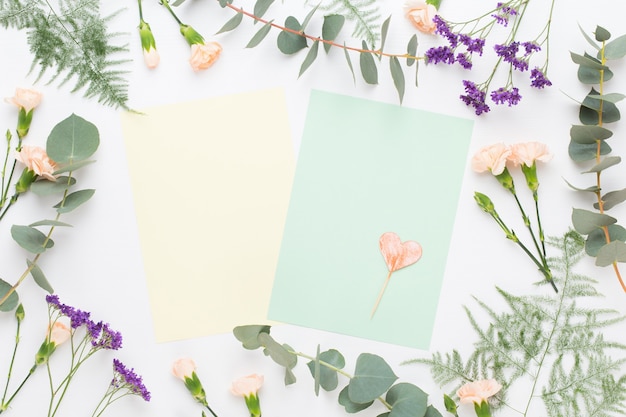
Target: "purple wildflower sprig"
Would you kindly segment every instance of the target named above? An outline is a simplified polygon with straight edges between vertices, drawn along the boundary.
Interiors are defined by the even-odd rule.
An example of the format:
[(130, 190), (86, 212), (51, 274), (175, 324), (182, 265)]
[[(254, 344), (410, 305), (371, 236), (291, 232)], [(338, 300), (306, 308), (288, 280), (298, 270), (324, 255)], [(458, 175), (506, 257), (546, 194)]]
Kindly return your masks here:
[(136, 374), (133, 368), (127, 368), (119, 359), (113, 359), (113, 377), (103, 397), (93, 412), (92, 417), (98, 417), (102, 415), (109, 405), (118, 400), (126, 396), (133, 395), (139, 396), (147, 402), (151, 400), (151, 395), (144, 384), (142, 377)]
[(51, 324), (63, 317), (67, 317), (70, 322), (70, 338), (71, 354), (69, 370), (63, 379), (55, 387), (53, 383), (52, 368), (47, 360), (46, 365), (49, 377), (51, 394), (49, 405), (48, 416), (52, 417), (56, 414), (74, 376), (82, 365), (95, 353), (102, 350), (119, 350), (122, 346), (122, 337), (121, 333), (112, 329), (109, 324), (101, 321), (95, 321), (91, 319), (91, 313), (76, 308), (60, 302), (57, 295), (47, 295), (46, 299), (48, 306)]
[[(485, 49), (487, 38), (494, 28), (500, 26), (509, 29), (503, 43), (494, 43), (493, 50), (497, 58), (491, 73), (485, 81), (478, 83), (467, 79), (463, 80), (464, 93), (459, 97), (467, 106), (472, 107), (477, 115), (490, 112), (488, 100), (497, 105), (516, 106), (520, 101), (522, 96), (514, 81), (515, 74), (530, 72), (530, 87), (541, 89), (552, 84), (547, 75), (550, 26), (555, 0), (552, 0), (547, 21), (540, 33), (532, 40), (519, 41), (516, 37), (530, 0), (511, 0), (497, 3), (495, 8), (479, 16), (465, 22), (454, 22), (448, 21), (439, 16), (435, 17), (436, 28), (435, 33), (446, 39), (447, 45), (434, 47), (425, 52), (426, 62), (434, 65), (441, 64), (452, 65), (457, 64), (467, 70), (472, 69), (474, 58), (483, 56)], [(501, 67), (508, 67), (506, 81), (503, 86), (491, 89), (491, 84)], [(545, 45), (545, 57), (543, 65), (531, 67), (531, 62), (537, 53), (541, 52)]]

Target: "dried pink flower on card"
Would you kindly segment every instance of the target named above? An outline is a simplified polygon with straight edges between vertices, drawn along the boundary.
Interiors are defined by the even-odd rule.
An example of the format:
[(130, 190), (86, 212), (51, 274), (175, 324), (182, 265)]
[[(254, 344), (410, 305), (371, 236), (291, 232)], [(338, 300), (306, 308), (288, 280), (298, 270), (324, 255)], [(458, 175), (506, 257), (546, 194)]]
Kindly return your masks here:
[(410, 265), (418, 261), (422, 255), (422, 248), (420, 244), (414, 241), (410, 241), (402, 242), (398, 235), (392, 232), (387, 232), (382, 235), (379, 240), (380, 249), (388, 268), (392, 272)]

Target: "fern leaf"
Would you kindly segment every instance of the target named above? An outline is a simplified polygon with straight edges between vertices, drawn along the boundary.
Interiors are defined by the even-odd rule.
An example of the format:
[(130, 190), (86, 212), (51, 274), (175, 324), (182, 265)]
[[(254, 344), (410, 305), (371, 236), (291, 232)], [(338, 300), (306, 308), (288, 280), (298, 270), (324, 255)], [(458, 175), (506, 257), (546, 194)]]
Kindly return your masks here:
[(342, 15), (348, 20), (354, 23), (354, 30), (352, 36), (364, 40), (373, 47), (380, 38), (381, 18), (381, 14), (377, 0), (326, 0), (319, 5), (319, 9), (328, 12), (328, 14), (337, 14)]

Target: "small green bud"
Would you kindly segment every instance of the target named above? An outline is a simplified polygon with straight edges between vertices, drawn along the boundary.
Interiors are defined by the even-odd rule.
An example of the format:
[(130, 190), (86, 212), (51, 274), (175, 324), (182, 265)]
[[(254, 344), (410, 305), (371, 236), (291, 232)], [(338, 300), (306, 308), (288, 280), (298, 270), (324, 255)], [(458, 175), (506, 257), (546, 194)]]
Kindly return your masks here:
[(475, 192), (474, 197), (475, 200), (479, 207), (484, 211), (490, 214), (494, 214), (495, 212), (495, 207), (493, 203), (488, 196), (479, 192)]
[(17, 308), (15, 312), (15, 316), (18, 323), (21, 323), (25, 316), (25, 311), (23, 306), (24, 305), (20, 303)]
[(15, 186), (16, 188), (16, 192), (19, 194), (23, 193), (29, 190), (31, 185), (36, 179), (37, 176), (35, 172), (26, 168), (25, 168), (22, 173)]
[(446, 409), (446, 411), (456, 416), (458, 416), (457, 411), (457, 405), (453, 399), (446, 394), (444, 394), (444, 405)]

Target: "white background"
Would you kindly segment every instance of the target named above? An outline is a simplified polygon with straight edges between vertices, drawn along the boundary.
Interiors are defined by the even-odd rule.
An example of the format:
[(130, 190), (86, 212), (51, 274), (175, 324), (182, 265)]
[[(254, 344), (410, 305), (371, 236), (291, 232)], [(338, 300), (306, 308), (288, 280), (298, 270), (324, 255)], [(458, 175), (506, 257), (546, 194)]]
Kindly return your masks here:
[[(43, 145), (52, 127), (73, 112), (96, 124), (102, 137), (96, 163), (78, 172), (79, 186), (98, 190), (91, 201), (64, 219), (75, 226), (55, 231), (56, 246), (42, 257), (40, 264), (63, 302), (91, 312), (94, 319), (107, 321), (124, 335), (124, 348), (117, 352), (99, 352), (79, 372), (58, 415), (89, 416), (111, 378), (110, 363), (115, 356), (142, 375), (154, 398), (147, 404), (136, 398), (127, 398), (112, 406), (107, 415), (180, 417), (200, 414), (201, 407), (193, 402), (181, 382), (169, 374), (172, 361), (185, 355), (195, 359), (212, 408), (221, 416), (246, 416), (244, 401), (227, 392), (232, 379), (254, 372), (264, 374), (266, 382), (260, 394), (264, 415), (269, 417), (345, 415), (336, 401), (338, 391), (314, 396), (313, 383), (303, 360), (296, 369), (297, 384), (284, 388), (281, 369), (259, 351), (244, 351), (231, 334), (171, 343), (155, 344), (120, 124), (120, 111), (98, 105), (55, 85), (45, 85), (46, 77), (34, 86), (44, 93), (44, 100), (36, 112), (28, 143)], [(397, 104), (397, 96), (384, 61), (378, 86), (366, 85), (358, 76), (355, 84), (340, 50), (322, 54), (304, 76), (297, 77), (305, 51), (291, 57), (282, 55), (275, 46), (276, 30), (256, 49), (243, 48), (259, 27), (245, 19), (235, 32), (212, 36), (233, 14), (213, 1), (189, 0), (177, 10), (182, 21), (192, 25), (209, 40), (217, 40), (225, 48), (218, 62), (205, 72), (193, 73), (187, 62), (189, 49), (166, 10), (155, 1), (144, 1), (144, 16), (153, 28), (162, 60), (156, 71), (144, 67), (137, 30), (138, 16), (135, 3), (112, 0), (103, 3), (104, 13), (126, 8), (111, 23), (111, 31), (125, 32), (133, 61), (127, 65), (131, 108), (140, 108), (279, 86), (286, 88), (294, 146), (297, 152), (310, 90), (314, 88)], [(468, 160), (479, 147), (496, 142), (542, 141), (548, 143), (555, 154), (553, 161), (539, 167), (544, 225), (548, 235), (560, 235), (569, 228), (571, 207), (590, 208), (592, 201), (568, 188), (563, 179), (588, 187), (594, 178), (579, 175), (584, 167), (575, 165), (567, 155), (570, 125), (577, 123), (577, 104), (567, 96), (582, 100), (588, 89), (579, 83), (568, 52), (590, 50), (577, 25), (589, 31), (599, 23), (617, 36), (623, 34), (623, 1), (601, 0), (591, 3), (579, 0), (557, 1), (553, 22), (549, 77), (555, 85), (544, 91), (530, 90), (523, 76), (517, 80), (524, 100), (514, 108), (494, 106), (489, 114), (477, 118), (457, 97), (462, 93), (461, 79), (470, 77), (478, 83), (489, 75), (493, 54), (486, 52), (483, 63), (469, 74), (457, 67), (421, 67), (418, 89), (411, 85), (413, 70), (406, 72), (407, 84), (404, 106), (476, 119)], [(475, 307), (472, 295), (498, 306), (494, 285), (524, 295), (538, 290), (531, 284), (541, 278), (530, 262), (477, 207), (472, 198), (475, 189), (490, 195), (503, 215), (521, 231), (513, 202), (489, 175), (474, 174), (467, 164), (431, 350), (470, 352), (474, 337), (461, 306)], [(319, 342), (322, 350), (335, 348), (345, 354), (350, 372), (359, 353), (368, 352), (384, 356), (403, 381), (413, 382), (431, 394), (431, 401), (441, 410), (441, 393), (425, 367), (400, 365), (405, 360), (430, 355), (426, 352), (286, 325), (272, 329), (276, 339), (312, 355)], [(53, 215), (50, 201), (27, 194), (0, 225), (0, 277), (13, 283), (24, 270), (26, 253), (10, 239), (10, 224), (24, 224)], [(14, 385), (27, 371), (44, 335), (47, 314), (42, 291), (29, 279), (19, 289), (27, 312), (15, 370)], [(31, 60), (24, 33), (4, 29), (0, 33), (1, 74), (0, 95), (10, 97), (17, 86), (31, 87), (36, 76), (27, 75)], [(6, 415), (44, 416), (48, 399), (47, 378), (42, 368), (31, 379)], [(611, 269), (597, 269), (589, 258), (580, 263), (580, 270), (599, 279), (598, 289), (607, 297), (601, 304), (624, 312), (624, 295)], [(401, 1), (383, 4), (383, 16), (393, 15), (386, 50), (403, 52), (414, 30), (402, 13)], [(493, 7), (492, 2), (473, 0), (444, 0), (440, 12), (451, 20), (465, 20)], [(0, 382), (7, 370), (15, 330), (12, 315), (0, 315)], [(543, 25), (548, 1), (533, 1), (519, 36), (535, 34)], [(302, 19), (310, 8), (289, 0), (275, 3), (266, 15), (281, 23), (289, 13)], [(605, 190), (624, 188), (624, 167), (620, 164), (603, 174)], [(616, 78), (607, 84), (607, 91), (626, 93), (624, 62), (612, 65)], [(615, 155), (625, 154), (625, 128), (617, 122), (611, 142)], [(0, 106), (2, 128), (14, 128), (16, 112), (13, 106)], [(419, 33), (419, 53), (443, 41)], [(163, 190), (164, 204), (176, 205), (177, 190)], [(180, 136), (180, 152), (171, 158), (184, 158), (190, 150)], [(320, 33), (321, 20), (314, 18), (308, 32)], [(446, 165), (446, 144), (442, 142), (440, 155), (432, 155)], [(385, 410), (378, 406), (359, 415), (376, 416)], [(619, 327), (607, 335), (626, 343)], [(623, 220), (624, 207), (618, 207), (611, 214)], [(170, 172), (184, 181), (194, 181), (182, 172)], [(168, 160), (152, 161), (168, 171)], [(424, 195), (424, 204), (438, 204)], [(220, 294), (206, 294), (206, 303)], [(518, 415), (506, 408), (500, 415)], [(242, 5), (252, 11), (253, 1)], [(524, 389), (513, 394), (525, 398)], [(463, 415), (474, 415), (468, 407)]]

